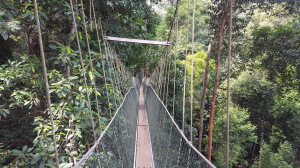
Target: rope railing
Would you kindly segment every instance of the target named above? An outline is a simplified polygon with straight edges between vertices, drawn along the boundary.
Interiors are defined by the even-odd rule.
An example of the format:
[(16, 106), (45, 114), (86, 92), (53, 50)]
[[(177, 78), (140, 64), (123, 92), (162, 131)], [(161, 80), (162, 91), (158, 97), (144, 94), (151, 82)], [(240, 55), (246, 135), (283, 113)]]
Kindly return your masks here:
[[(69, 0), (72, 12), (72, 20), (75, 27), (75, 32), (80, 61), (80, 71), (82, 72), (84, 89), (86, 94), (86, 103), (90, 116), (91, 127), (93, 132), (94, 144), (80, 160), (73, 167), (134, 167), (135, 141), (136, 137), (138, 102), (139, 82), (135, 82), (136, 87), (132, 89), (132, 76), (107, 41), (104, 39), (105, 35), (100, 21), (97, 21), (93, 2), (93, 0), (90, 0), (90, 21), (96, 25), (94, 30), (91, 25), (90, 31), (96, 32), (101, 63), (102, 72), (107, 99), (107, 104), (111, 119), (107, 126), (101, 122), (101, 111), (97, 95), (96, 77), (94, 73), (93, 59), (89, 43), (90, 43), (88, 28), (85, 13), (82, 0), (73, 5), (73, 0)], [(207, 160), (193, 145), (186, 137), (174, 120), (174, 103), (176, 88), (175, 84), (176, 74), (174, 74), (173, 103), (173, 111), (171, 116), (165, 104), (168, 104), (169, 95), (170, 76), (171, 67), (174, 67), (176, 72), (176, 53), (172, 59), (171, 54), (173, 47), (177, 45), (178, 23), (178, 1), (177, 1), (175, 14), (169, 35), (169, 41), (177, 41), (165, 48), (162, 58), (153, 73), (153, 79), (151, 85), (144, 89), (146, 97), (146, 105), (149, 116), (149, 122), (154, 158), (155, 167), (215, 167), (212, 163)], [(78, 24), (77, 15), (81, 15), (83, 19), (83, 25), (87, 47), (82, 46), (77, 28)], [(38, 10), (37, 3), (35, 0), (35, 11), (39, 33), (39, 37), (41, 50), (43, 53), (43, 46), (41, 34), (41, 30), (38, 19)], [(55, 131), (52, 131), (55, 151), (56, 166), (59, 167), (59, 157), (60, 151), (57, 150), (56, 143)], [(50, 93), (48, 90), (47, 96), (52, 129), (55, 130), (51, 109)], [(49, 90), (45, 60), (43, 55), (43, 66), (45, 75), (46, 87)], [(131, 87), (125, 95), (123, 102), (116, 96), (124, 94), (128, 87)], [(86, 68), (91, 74), (91, 80), (89, 83)], [(93, 112), (97, 111), (98, 123), (94, 118)], [(94, 93), (95, 103), (91, 101), (92, 93)], [(98, 128), (100, 129), (100, 135), (98, 139), (96, 138), (99, 134), (96, 133)], [(86, 65), (84, 59), (89, 59), (89, 65)], [(114, 105), (116, 111), (114, 115), (112, 111)], [(156, 93), (160, 94), (163, 99), (163, 102)], [(109, 94), (108, 84), (112, 87)], [(102, 36), (103, 47), (100, 43)], [(93, 90), (88, 89), (92, 84)], [(186, 68), (185, 70), (185, 81), (186, 79)], [(184, 123), (184, 112), (183, 114), (183, 125)], [(103, 53), (101, 48), (105, 49)], [(174, 34), (173, 28), (176, 29)]]
[(90, 149), (77, 163), (73, 168), (86, 167), (133, 167), (134, 156), (135, 146), (135, 139), (137, 123), (135, 122), (137, 118), (138, 102), (138, 97), (137, 92), (138, 88), (132, 88), (126, 93), (125, 98), (118, 109), (110, 122), (95, 143)]
[(187, 138), (179, 127), (170, 113), (151, 86), (147, 86), (144, 90), (145, 102), (149, 123), (150, 134), (151, 138), (153, 155), (155, 167), (175, 167), (204, 168), (210, 167), (215, 168), (215, 166), (200, 153), (192, 144)]

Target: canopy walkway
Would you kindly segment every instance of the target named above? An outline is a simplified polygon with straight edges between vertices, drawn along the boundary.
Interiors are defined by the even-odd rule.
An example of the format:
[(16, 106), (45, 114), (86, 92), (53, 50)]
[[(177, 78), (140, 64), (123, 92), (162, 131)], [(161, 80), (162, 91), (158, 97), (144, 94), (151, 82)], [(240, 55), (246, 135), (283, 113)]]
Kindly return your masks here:
[(215, 166), (204, 157), (188, 140), (182, 132), (167, 109), (151, 86), (147, 85), (142, 82), (142, 84), (130, 89), (127, 93), (124, 100), (112, 120), (91, 149), (82, 158), (75, 166), (75, 168), (84, 167), (130, 167), (143, 168), (166, 167), (174, 167), (205, 168), (209, 167), (214, 168)]
[[(176, 8), (168, 42), (161, 42), (145, 40), (129, 40), (130, 42), (147, 43), (164, 45), (165, 49), (160, 60), (149, 79), (145, 73), (140, 73), (137, 77), (133, 78), (117, 55), (107, 41), (115, 38), (106, 36), (102, 29), (101, 21), (96, 20), (93, 2), (91, 0), (91, 11), (90, 22), (95, 24), (92, 30), (97, 35), (95, 40), (98, 42), (99, 50), (99, 57), (93, 60), (89, 45), (90, 41), (88, 33), (87, 24), (82, 1), (80, 5), (83, 23), (86, 41), (85, 50), (80, 41), (79, 34), (77, 30), (77, 26), (78, 18), (75, 14), (72, 0), (70, 0), (70, 6), (72, 10), (74, 27), (81, 65), (81, 69), (84, 85), (82, 92), (85, 92), (87, 98), (86, 105), (90, 115), (90, 119), (94, 140), (94, 144), (80, 160), (74, 157), (72, 159), (75, 168), (83, 167), (94, 168), (98, 167), (111, 168), (126, 168), (130, 167), (141, 168), (165, 168), (173, 167), (182, 168), (187, 167), (194, 168), (209, 167), (214, 168), (215, 166), (202, 155), (193, 145), (190, 137), (189, 141), (174, 120), (174, 110), (175, 106), (173, 101), (173, 111), (171, 115), (166, 106), (170, 81), (170, 68), (174, 66), (176, 70), (176, 54), (171, 54), (173, 47), (176, 47), (178, 30), (178, 19), (175, 19), (179, 8)], [(109, 124), (102, 130), (101, 116), (99, 108), (95, 73), (96, 71), (93, 65), (96, 60), (101, 60), (99, 66), (103, 74), (101, 74), (104, 80), (104, 88), (106, 89), (107, 103), (108, 110), (111, 116)], [(56, 127), (53, 122), (54, 118), (51, 103), (43, 45), (39, 20), (37, 2), (35, 1), (35, 14), (39, 35), (39, 39), (44, 73), (46, 84), (49, 112), (50, 116), (56, 161), (56, 166), (60, 168), (59, 159), (59, 152), (56, 146)], [(84, 50), (90, 61), (88, 65), (83, 61)], [(115, 95), (124, 95), (124, 102), (119, 102)], [(174, 81), (173, 94), (175, 98), (175, 88), (176, 74), (174, 74), (173, 83)], [(116, 112), (112, 111), (111, 105), (116, 105)], [(97, 140), (96, 128), (100, 131), (100, 135)], [(172, 31), (177, 23), (177, 34)], [(93, 92), (95, 101), (91, 101), (90, 97)], [(108, 85), (112, 87), (112, 93), (108, 91)], [(129, 39), (117, 38), (120, 42)], [(71, 125), (69, 130), (75, 129)], [(90, 82), (86, 76), (90, 76)], [(97, 114), (98, 120), (94, 119)], [(130, 89), (125, 93), (128, 88)]]

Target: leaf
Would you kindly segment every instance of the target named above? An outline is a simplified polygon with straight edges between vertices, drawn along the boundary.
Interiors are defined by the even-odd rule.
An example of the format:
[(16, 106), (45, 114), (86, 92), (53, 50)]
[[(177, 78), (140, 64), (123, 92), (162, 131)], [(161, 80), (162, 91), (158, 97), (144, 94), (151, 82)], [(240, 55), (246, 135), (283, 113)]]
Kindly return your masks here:
[(7, 40), (8, 38), (8, 34), (6, 33), (1, 33), (2, 36), (4, 40)]
[(48, 16), (43, 12), (39, 12), (39, 14), (45, 18), (47, 20), (49, 20)]
[(76, 38), (76, 34), (73, 34), (72, 37), (72, 41)]
[(14, 156), (18, 156), (21, 152), (22, 151), (16, 150), (12, 150), (12, 153), (10, 153)]
[(111, 1), (107, 1), (107, 5), (113, 8), (113, 3)]
[(71, 134), (69, 135), (68, 135), (67, 139), (70, 139), (75, 135)]
[(99, 91), (96, 91), (96, 93), (98, 96), (102, 96), (101, 95)]
[(0, 16), (4, 15), (5, 14), (5, 10), (0, 10)]
[(39, 168), (44, 168), (45, 166), (45, 161), (43, 160), (44, 161), (40, 162)]
[(92, 82), (94, 78), (93, 79), (93, 75), (91, 71), (89, 71), (89, 77)]
[(33, 157), (32, 161), (31, 159), (31, 164), (35, 164), (36, 162), (40, 160), (41, 157), (39, 153), (36, 153)]
[(61, 168), (69, 168), (73, 166), (73, 163), (69, 163), (65, 165)]
[(34, 65), (31, 65), (31, 69), (33, 73), (35, 73), (35, 69)]
[(66, 47), (68, 54), (72, 54), (72, 51), (70, 47)]
[(30, 15), (31, 14), (28, 10), (27, 12), (21, 15), (22, 20), (23, 19)]
[(26, 144), (22, 149), (22, 152), (26, 152), (27, 147), (28, 148)]
[(83, 38), (83, 36), (81, 32), (78, 32), (78, 34), (81, 41)]
[(53, 44), (50, 44), (49, 46), (50, 48), (55, 50), (56, 48), (57, 50), (57, 46)]
[(20, 25), (20, 21), (9, 21), (11, 22), (7, 22), (8, 27), (12, 30), (18, 30), (22, 29)]
[(57, 168), (55, 165), (51, 164), (47, 164), (45, 165), (51, 168)]
[(78, 155), (77, 151), (72, 151), (70, 154), (70, 156), (75, 156), (76, 155), (77, 156)]

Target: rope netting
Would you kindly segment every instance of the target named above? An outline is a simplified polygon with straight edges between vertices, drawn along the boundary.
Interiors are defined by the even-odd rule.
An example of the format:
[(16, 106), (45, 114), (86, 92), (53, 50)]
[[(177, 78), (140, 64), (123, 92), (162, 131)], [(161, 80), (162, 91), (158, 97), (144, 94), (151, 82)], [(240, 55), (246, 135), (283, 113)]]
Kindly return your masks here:
[(174, 167), (181, 168), (185, 167), (194, 168), (206, 168), (209, 166), (212, 168), (216, 167), (202, 155), (191, 143), (185, 136), (175, 122), (172, 116), (169, 112), (166, 107), (152, 88), (151, 86), (147, 86), (144, 90), (145, 99), (145, 103), (148, 117), (149, 127), (153, 153), (154, 163), (155, 167)]
[(131, 88), (126, 95), (126, 96), (120, 107), (118, 109), (110, 123), (106, 127), (99, 138), (93, 146), (81, 159), (73, 168), (84, 167), (108, 167), (106, 168), (115, 167), (133, 167), (134, 159), (135, 147), (136, 131), (137, 123), (138, 97), (138, 88)]
[[(78, 56), (76, 59), (80, 60), (79, 72), (81, 73), (79, 76), (82, 87), (81, 92), (86, 94), (85, 100), (83, 100), (86, 111), (79, 111), (79, 118), (89, 112), (88, 126), (85, 131), (91, 133), (93, 139), (88, 140), (95, 143), (79, 163), (85, 163), (84, 166), (94, 165), (101, 162), (109, 167), (121, 167), (117, 164), (126, 165), (130, 164), (129, 160), (133, 160), (136, 123), (131, 121), (136, 121), (137, 102), (137, 93), (134, 88), (128, 89), (133, 86), (132, 76), (112, 48), (104, 38), (105, 34), (103, 30), (101, 20), (97, 19), (93, 0), (89, 0), (90, 8), (90, 17), (88, 18), (85, 13), (84, 4), (82, 0), (78, 1), (70, 0), (69, 3), (72, 16), (72, 24), (74, 28), (74, 46), (69, 46), (70, 50), (74, 50), (74, 55)], [(56, 115), (57, 110), (53, 110), (53, 103), (51, 99), (46, 63), (45, 54), (43, 48), (42, 33), (42, 29), (39, 22), (39, 8), (37, 0), (34, 1), (35, 16), (38, 28), (39, 36), (39, 42), (41, 50), (44, 75), (47, 94), (48, 109), (51, 122), (52, 134), (52, 138), (55, 156), (55, 167), (62, 167), (65, 163), (60, 164), (60, 162), (66, 162), (64, 149), (58, 147), (66, 144), (70, 144), (65, 148), (70, 152), (78, 150), (76, 142), (81, 141), (82, 137), (77, 136), (74, 124), (76, 122), (70, 115), (68, 130), (74, 134), (73, 138), (68, 138), (67, 143), (59, 139), (59, 132), (63, 129), (61, 125), (54, 125), (55, 121), (59, 120)], [(69, 160), (75, 165), (77, 157), (71, 156)], [(109, 125), (101, 120), (104, 118), (111, 121)], [(131, 144), (132, 151), (128, 150), (124, 151)], [(79, 105), (75, 104), (73, 109), (77, 109)], [(121, 102), (124, 96), (126, 96), (126, 101)], [(96, 160), (92, 159), (97, 156)]]
[[(149, 86), (146, 90), (146, 108), (148, 112), (148, 116), (154, 159), (155, 167), (216, 167), (193, 146), (195, 144), (196, 137), (194, 129), (193, 113), (195, 106), (194, 91), (195, 59), (196, 52), (195, 41), (195, 20), (196, 0), (188, 0), (188, 11), (181, 11), (180, 6), (180, 1), (177, 1), (174, 16), (171, 22), (170, 31), (168, 41), (171, 45), (166, 48), (162, 55), (161, 59), (158, 63), (157, 67), (153, 70), (148, 82)], [(183, 12), (186, 13), (187, 22), (182, 21), (178, 14)], [(185, 46), (185, 53), (177, 51), (180, 43), (180, 46)], [(177, 126), (176, 122), (181, 123), (181, 128)], [(179, 31), (187, 35), (179, 35)], [(174, 75), (170, 77), (170, 73)], [(173, 93), (169, 91), (173, 89)], [(173, 113), (169, 113), (168, 109)]]
[[(75, 31), (77, 46), (80, 60), (80, 72), (82, 72), (84, 89), (86, 93), (86, 105), (90, 114), (91, 127), (94, 140), (94, 144), (86, 154), (76, 164), (76, 158), (74, 158), (75, 167), (133, 167), (135, 158), (135, 145), (137, 122), (139, 82), (134, 82), (136, 87), (131, 89), (125, 94), (127, 89), (132, 86), (132, 77), (113, 49), (104, 38), (105, 36), (102, 27), (101, 21), (96, 19), (93, 0), (90, 1), (90, 20), (85, 21), (86, 17), (83, 2), (82, 0), (78, 1), (73, 6), (73, 0), (70, 0), (70, 4)], [(214, 167), (192, 144), (185, 136), (174, 121), (173, 116), (169, 112), (164, 104), (168, 104), (169, 95), (169, 91), (173, 91), (173, 109), (176, 88), (175, 87), (176, 73), (173, 77), (174, 88), (169, 88), (171, 77), (170, 72), (173, 67), (176, 69), (176, 53), (173, 48), (177, 48), (178, 20), (178, 0), (168, 41), (177, 41), (166, 47), (161, 60), (152, 75), (151, 84), (159, 94), (163, 101), (161, 101), (159, 97), (150, 86), (144, 89), (148, 119), (152, 144), (152, 148), (155, 167)], [(104, 78), (104, 84), (100, 87), (105, 87), (106, 101), (106, 109), (101, 108), (98, 102), (98, 98), (97, 91), (99, 78)], [(101, 123), (101, 116), (104, 110), (109, 112), (111, 119), (110, 124)], [(95, 53), (91, 52), (90, 45), (91, 39), (98, 42), (99, 53)], [(51, 106), (50, 93), (47, 94), (49, 110), (52, 122), (52, 128), (58, 127), (53, 124)], [(77, 29), (81, 21), (81, 31), (85, 33), (85, 39), (82, 40)], [(59, 167), (59, 156), (61, 151), (55, 150), (56, 162), (56, 167)], [(35, 0), (35, 9), (37, 24), (39, 19), (37, 1)], [(44, 64), (45, 79), (47, 88), (49, 88), (48, 84), (46, 64)], [(56, 131), (53, 132), (54, 149), (59, 142), (56, 142)], [(125, 95), (125, 98), (122, 103), (120, 96)], [(41, 34), (40, 37), (41, 49), (43, 45)], [(137, 79), (141, 82), (142, 76), (138, 75)], [(98, 67), (95, 66), (98, 61), (102, 63)], [(83, 21), (77, 20), (80, 15)], [(176, 27), (176, 34), (172, 29)], [(97, 35), (91, 38), (92, 33)], [(88, 26), (91, 26), (90, 31), (88, 31)], [(71, 125), (69, 129), (74, 129)], [(117, 109), (115, 113), (113, 109)], [(43, 58), (44, 63), (46, 58)]]

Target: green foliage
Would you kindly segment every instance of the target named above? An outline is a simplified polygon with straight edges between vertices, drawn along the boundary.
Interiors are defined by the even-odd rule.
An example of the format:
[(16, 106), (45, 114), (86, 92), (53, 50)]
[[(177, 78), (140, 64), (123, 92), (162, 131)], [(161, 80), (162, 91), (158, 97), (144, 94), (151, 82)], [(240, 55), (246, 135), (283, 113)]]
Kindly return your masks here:
[(281, 144), (280, 145), (280, 146), (277, 153), (276, 152), (272, 152), (268, 144), (264, 143), (261, 148), (260, 150), (260, 154), (259, 158), (255, 161), (252, 167), (253, 168), (261, 168), (259, 167), (268, 168), (292, 168), (292, 162), (294, 157), (294, 153), (292, 147), (289, 143), (285, 142)]
[[(247, 165), (250, 163), (244, 158), (248, 155), (247, 151), (251, 148), (253, 143), (257, 142), (258, 137), (255, 133), (256, 127), (250, 120), (250, 114), (247, 109), (239, 107), (240, 106), (234, 105), (231, 101), (230, 114), (230, 148), (229, 163), (230, 167), (236, 167), (240, 165)], [(213, 152), (212, 156), (217, 167), (225, 167), (225, 157), (226, 145), (225, 141), (226, 131), (226, 90), (225, 92), (226, 84), (226, 80), (220, 87), (218, 98), (218, 102), (214, 119)]]
[[(230, 167), (241, 165), (245, 165), (248, 164), (246, 160), (243, 159), (247, 156), (247, 149), (250, 149), (253, 143), (257, 141), (257, 137), (254, 132), (256, 127), (249, 121), (249, 116), (248, 112), (244, 109), (238, 108), (240, 107), (233, 106), (230, 110), (230, 154), (229, 159), (230, 157)], [(215, 161), (214, 163), (220, 167), (225, 167), (225, 153), (226, 145), (224, 141), (225, 134), (225, 130), (226, 124), (225, 126), (226, 118), (225, 109), (218, 110), (218, 114), (215, 119), (214, 134), (214, 145), (213, 156)], [(223, 103), (221, 104), (225, 107)]]
[[(1, 162), (0, 165), (4, 162), (10, 166), (25, 167), (37, 167), (54, 166), (54, 146), (52, 138), (52, 128), (50, 123), (48, 110), (45, 107), (45, 103), (43, 79), (41, 73), (39, 59), (27, 56), (23, 56), (20, 60), (12, 61), (0, 67), (0, 82), (1, 106), (1, 124), (6, 125), (5, 127), (1, 127), (0, 131), (4, 136), (0, 138), (1, 143), (5, 143), (3, 147), (6, 150), (13, 149), (12, 155)], [(55, 128), (57, 140), (56, 146), (59, 147), (61, 166), (66, 167), (72, 166), (68, 158), (81, 156), (92, 142), (92, 126), (90, 120), (90, 112), (87, 107), (86, 86), (82, 86), (83, 80), (81, 71), (75, 70), (79, 68), (79, 62), (75, 60), (73, 56), (69, 59), (74, 68), (70, 77), (66, 78), (64, 74), (55, 69), (49, 71), (48, 76), (50, 84), (50, 90), (52, 98), (52, 109), (55, 121)], [(107, 112), (102, 114), (101, 119), (101, 124), (106, 125), (109, 121), (108, 106), (114, 111), (116, 105), (122, 97), (119, 92), (113, 91), (117, 88), (108, 83), (109, 98), (112, 100), (117, 99), (111, 105), (107, 104), (108, 97), (102, 97), (98, 102), (103, 105), (100, 110)], [(95, 70), (95, 80), (101, 87), (97, 88), (96, 93), (98, 96), (106, 93), (106, 88), (101, 81), (100, 66), (94, 66), (99, 68), (99, 73)], [(88, 88), (90, 95), (94, 95), (95, 91), (90, 85)], [(97, 118), (96, 108), (92, 108), (92, 115)], [(73, 121), (75, 128), (69, 126), (69, 121)], [(26, 144), (31, 150), (22, 150)], [(98, 136), (100, 132), (98, 125), (96, 129)], [(11, 134), (11, 128), (18, 130)], [(92, 107), (95, 107), (96, 102), (92, 102)], [(86, 76), (89, 76), (90, 72), (86, 71)], [(17, 124), (12, 122), (14, 120), (18, 120)], [(95, 121), (96, 126), (100, 123)], [(15, 127), (18, 124), (21, 128)], [(75, 152), (71, 147), (76, 148)], [(9, 126), (13, 123), (15, 126)], [(14, 139), (18, 141), (13, 143)], [(23, 137), (21, 141), (19, 137)], [(18, 144), (14, 145), (13, 144), (18, 142)], [(3, 116), (7, 118), (2, 119)], [(96, 55), (91, 56), (96, 57)]]
[[(266, 142), (260, 147), (260, 154), (252, 167), (290, 167), (294, 159), (294, 151), (299, 147), (300, 141), (299, 126), (300, 121), (299, 74), (299, 19), (290, 20), (287, 25), (277, 23), (278, 8), (274, 9), (272, 4), (261, 1), (240, 0), (234, 7), (234, 52), (239, 54), (234, 58), (239, 62), (235, 64), (232, 94), (230, 142), (230, 166), (247, 165), (251, 164), (251, 157), (247, 151), (254, 151), (254, 155), (258, 155), (258, 151), (250, 147), (259, 137)], [(54, 145), (52, 139), (52, 129), (49, 118), (49, 112), (46, 106), (45, 90), (40, 61), (32, 1), (21, 1), (7, 0), (0, 3), (0, 62), (5, 64), (0, 66), (0, 167), (54, 167)], [(116, 77), (111, 76), (112, 70), (108, 61), (100, 59), (93, 22), (88, 22), (87, 26), (91, 27), (88, 36), (91, 42), (91, 55), (95, 70), (93, 75), (89, 65), (84, 70), (89, 87), (83, 85), (83, 71), (80, 66), (78, 49), (75, 45), (75, 35), (71, 33), (72, 25), (71, 10), (68, 2), (57, 0), (39, 1), (40, 20), (42, 24), (43, 37), (46, 54), (49, 79), (57, 142), (56, 146), (60, 154), (61, 167), (71, 167), (70, 158), (79, 158), (93, 143), (92, 127), (87, 106), (86, 88), (89, 92), (92, 100), (98, 94), (98, 102), (101, 107), (101, 126), (105, 128), (110, 120), (109, 107), (114, 111), (122, 95), (111, 82), (119, 79), (120, 74), (116, 73)], [(111, 0), (107, 1), (94, 1), (97, 12), (97, 18), (101, 18), (106, 35), (143, 39), (167, 40), (175, 8), (171, 7), (167, 9), (165, 18), (161, 19), (144, 1), (132, 0)], [(194, 131), (198, 125), (198, 102), (202, 85), (201, 82), (206, 56), (203, 50), (207, 45), (212, 29), (218, 25), (218, 21), (223, 14), (219, 12), (224, 6), (224, 1), (216, 1), (196, 0), (195, 27), (195, 40), (194, 97)], [(186, 54), (186, 32), (191, 36), (192, 10), (188, 10), (188, 0), (180, 0), (179, 19), (178, 46), (171, 54), (176, 54), (178, 59), (176, 63), (171, 61), (172, 66), (177, 63), (176, 95), (182, 95), (183, 88), (184, 62), (187, 62), (188, 84), (191, 76), (191, 43), (188, 44)], [(161, 56), (160, 53), (165, 47), (132, 44), (117, 42), (110, 42), (125, 63), (132, 69), (143, 66), (148, 62), (150, 68), (155, 67)], [(225, 103), (226, 96), (222, 85), (219, 93), (216, 113), (213, 157), (219, 167), (224, 167)], [(253, 37), (252, 41), (244, 38), (244, 29), (250, 21), (253, 10), (258, 7), (269, 12), (273, 27), (256, 27), (250, 30)], [(82, 46), (84, 63), (88, 65), (87, 47), (81, 13), (77, 17), (80, 42)], [(293, 13), (299, 2), (291, 0), (281, 6), (279, 14), (284, 16), (288, 13)], [(253, 15), (255, 25), (264, 25), (264, 16)], [(176, 111), (180, 111), (182, 102), (181, 98), (175, 96)], [(97, 119), (96, 101), (92, 101), (92, 116)], [(256, 66), (257, 70), (253, 72), (242, 69), (247, 65)], [(207, 102), (211, 97), (212, 80), (209, 81)], [(86, 17), (89, 17), (89, 1), (85, 1)], [(105, 86), (102, 68), (106, 69), (106, 77), (108, 82)], [(100, 123), (95, 120), (97, 136), (99, 133)], [(97, 87), (96, 91), (90, 86), (95, 78)], [(79, 4), (74, 4), (77, 12), (81, 9)], [(246, 62), (250, 54), (253, 62)], [(67, 68), (71, 68), (70, 75), (66, 75)], [(187, 12), (190, 16), (189, 24), (187, 20)], [(210, 103), (206, 103), (206, 112)], [(213, 73), (212, 65), (209, 73)], [(173, 88), (173, 80), (169, 88)], [(68, 42), (69, 36), (71, 39), (69, 46)], [(115, 100), (108, 103), (108, 99)], [(100, 61), (104, 62), (103, 68)], [(182, 114), (177, 113), (177, 118)], [(175, 41), (174, 37), (169, 41)], [(12, 58), (9, 62), (6, 58)], [(175, 74), (171, 71), (170, 76)], [(170, 95), (173, 90), (169, 89)]]
[[(276, 99), (275, 105), (273, 106), (271, 111), (274, 116), (276, 120), (275, 124), (278, 127), (283, 131), (284, 137), (288, 140), (292, 142), (295, 148), (298, 148), (300, 143), (300, 136), (299, 132), (300, 126), (300, 117), (299, 119), (300, 113), (300, 97), (297, 91), (293, 90), (287, 92), (282, 96), (278, 96)], [(284, 141), (283, 137), (279, 140)]]
[(296, 19), (284, 26), (270, 27), (254, 28), (252, 35), (253, 35), (253, 39), (252, 56), (253, 56), (261, 60), (261, 66), (269, 72), (268, 78), (272, 81), (279, 84), (281, 92), (286, 87), (297, 89), (299, 89), (299, 68), (298, 68), (300, 64), (299, 49), (300, 32), (298, 20)]
[[(183, 0), (178, 2), (180, 7), (178, 13), (179, 21), (178, 25), (179, 29), (178, 36), (178, 42), (179, 42), (177, 51), (178, 55), (177, 58), (184, 59), (185, 54), (186, 46), (187, 45), (188, 54), (191, 54), (192, 45), (191, 44), (192, 19), (193, 7), (192, 3), (190, 4), (190, 8), (188, 11), (188, 0)], [(195, 1), (195, 9), (196, 7), (195, 14), (195, 32), (194, 36), (195, 48), (195, 52), (203, 50), (204, 46), (206, 46), (209, 40), (209, 27), (206, 22), (209, 18), (205, 13), (206, 8), (207, 10), (208, 2), (203, 0)], [(164, 41), (168, 38), (169, 32), (174, 14), (175, 9), (173, 6), (167, 9), (167, 13), (162, 23), (157, 28), (157, 38)], [(187, 31), (189, 35), (188, 40), (189, 44), (186, 44), (186, 37)], [(187, 15), (189, 15), (189, 23), (187, 20)], [(176, 33), (174, 28), (173, 34)], [(200, 29), (202, 31), (196, 31)]]
[(16, 20), (13, 17), (12, 13), (15, 8), (12, 1), (6, 1), (8, 2), (1, 3), (0, 6), (0, 33), (3, 39), (6, 40), (8, 39), (10, 32), (11, 32), (22, 29), (21, 28), (20, 25), (20, 21)]
[[(194, 115), (194, 127), (197, 128), (198, 122), (198, 112), (200, 109), (199, 101), (201, 94), (200, 94), (202, 86), (202, 82), (201, 82), (205, 67), (206, 55), (204, 51), (201, 51), (194, 54), (194, 61), (193, 84), (194, 88), (193, 89), (194, 103), (193, 101), (194, 109), (193, 107)], [(180, 94), (182, 94), (183, 90), (183, 85), (184, 77), (185, 65), (186, 67), (186, 72), (187, 70), (186, 79), (186, 94), (190, 96), (190, 89), (191, 89), (190, 85), (191, 81), (192, 65), (192, 55), (188, 55), (185, 60), (178, 59), (176, 63), (177, 63), (177, 72), (176, 87), (180, 88)], [(212, 59), (209, 64), (209, 70), (212, 71), (214, 70), (214, 62)], [(190, 116), (187, 116), (186, 120), (190, 120)], [(173, 84), (171, 81), (171, 85), (170, 88), (173, 88)], [(171, 93), (169, 94), (173, 94), (173, 90), (171, 89)], [(185, 108), (189, 109), (189, 106)], [(173, 74), (170, 75), (173, 76)]]
[(258, 126), (257, 134), (261, 136), (260, 138), (265, 138), (269, 136), (264, 134), (265, 132), (269, 132), (271, 128), (271, 122), (273, 118), (269, 111), (273, 103), (273, 98), (274, 92), (272, 84), (266, 79), (262, 73), (253, 72), (249, 71), (244, 71), (246, 72), (241, 73), (239, 77), (232, 81), (232, 101), (241, 107), (248, 109), (250, 114), (250, 118), (252, 123)]
[[(151, 7), (146, 4), (146, 1), (128, 0), (129, 1), (119, 0), (114, 1), (108, 1), (104, 4), (98, 4), (104, 17), (104, 25), (108, 35), (112, 36), (130, 38), (150, 40), (155, 38), (156, 33), (156, 27), (159, 23), (160, 19), (157, 14), (153, 11)], [(113, 42), (111, 43), (115, 48), (117, 53), (125, 64), (132, 69), (143, 66), (148, 60), (148, 54), (150, 50), (157, 50), (158, 46), (153, 46), (131, 43)], [(103, 9), (103, 5), (106, 7)], [(163, 40), (166, 41), (166, 39)]]
[[(252, 124), (256, 126), (255, 132), (258, 137), (257, 142), (260, 146), (264, 142), (269, 142), (272, 129), (272, 126), (274, 122), (274, 118), (271, 112), (272, 105), (274, 104), (274, 88), (271, 82), (266, 79), (264, 73), (255, 71), (243, 71), (237, 78), (232, 81), (231, 90), (232, 102), (239, 106), (248, 110), (250, 115), (250, 120)], [(258, 154), (259, 151), (253, 149), (254, 153)]]
[(192, 61), (194, 58), (193, 78), (195, 81), (195, 83), (198, 83), (200, 79), (200, 75), (204, 72), (205, 64), (206, 55), (204, 51), (199, 51), (201, 52), (197, 52), (194, 56), (190, 55), (187, 56), (185, 60), (180, 61), (180, 65), (181, 64), (184, 66), (186, 62), (187, 73), (187, 77), (191, 77), (192, 65)]

